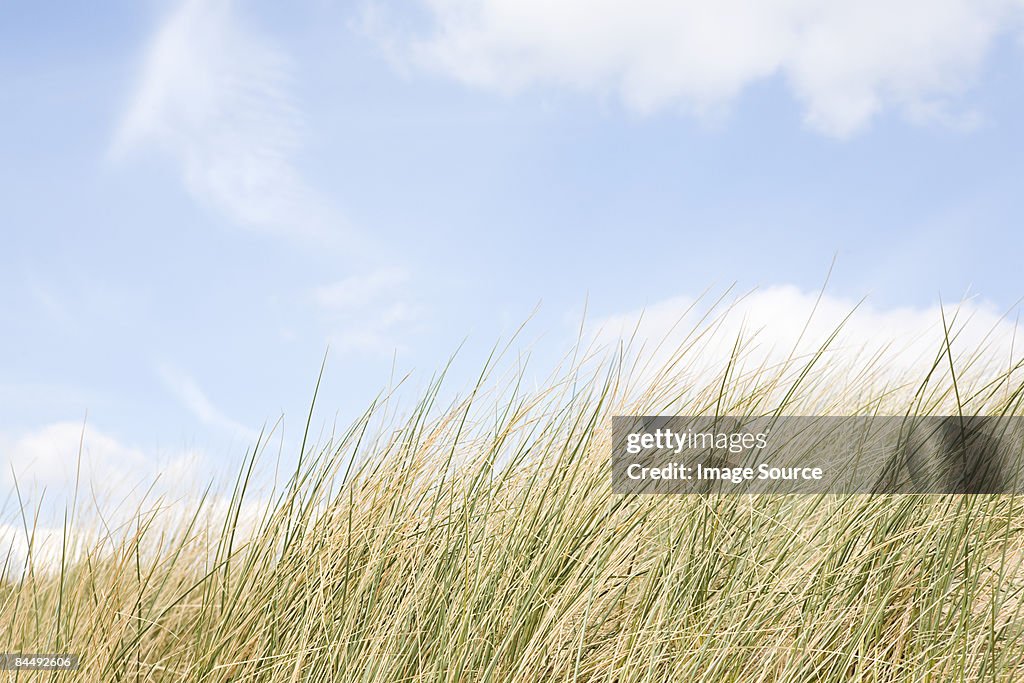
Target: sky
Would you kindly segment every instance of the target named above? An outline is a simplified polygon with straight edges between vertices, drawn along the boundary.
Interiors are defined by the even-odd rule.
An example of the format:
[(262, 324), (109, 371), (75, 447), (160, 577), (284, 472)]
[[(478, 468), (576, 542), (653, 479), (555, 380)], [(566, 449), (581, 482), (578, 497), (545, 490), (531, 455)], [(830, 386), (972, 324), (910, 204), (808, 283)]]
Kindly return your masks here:
[(0, 321), (0, 459), (9, 499), (16, 478), (56, 486), (65, 481), (83, 435), (101, 478), (236, 465), (262, 426), (283, 417), (290, 438), (300, 430), (326, 352), (317, 424), (355, 416), (391, 380), (411, 372), (410, 387), (422, 387), (458, 348), (456, 379), (472, 377), (493, 345), (529, 319), (527, 338), (543, 364), (569, 350), (585, 314), (590, 326), (627, 323), (646, 310), (668, 325), (705, 289), (757, 290), (747, 309), (785, 340), (828, 276), (827, 305), (837, 314), (867, 296), (861, 339), (892, 329), (908, 334), (938, 317), (937, 304), (965, 300), (1005, 346), (1017, 327), (1004, 319), (1024, 293), (1020, 272), (1024, 209), (1024, 4), (1017, 0), (901, 0), (849, 2), (734, 0), (436, 0), (279, 3), (219, 0), (75, 3), (13, 1), (0, 7)]

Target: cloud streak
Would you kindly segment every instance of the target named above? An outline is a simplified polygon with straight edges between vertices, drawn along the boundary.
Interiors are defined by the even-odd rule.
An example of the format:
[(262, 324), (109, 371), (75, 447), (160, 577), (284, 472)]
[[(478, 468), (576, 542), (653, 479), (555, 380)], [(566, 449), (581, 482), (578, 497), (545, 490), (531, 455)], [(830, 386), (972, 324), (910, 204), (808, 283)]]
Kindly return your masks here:
[(164, 385), (168, 388), (187, 410), (205, 425), (242, 438), (248, 441), (255, 442), (259, 433), (228, 417), (216, 406), (193, 378), (169, 366), (163, 365), (158, 368), (158, 373)]

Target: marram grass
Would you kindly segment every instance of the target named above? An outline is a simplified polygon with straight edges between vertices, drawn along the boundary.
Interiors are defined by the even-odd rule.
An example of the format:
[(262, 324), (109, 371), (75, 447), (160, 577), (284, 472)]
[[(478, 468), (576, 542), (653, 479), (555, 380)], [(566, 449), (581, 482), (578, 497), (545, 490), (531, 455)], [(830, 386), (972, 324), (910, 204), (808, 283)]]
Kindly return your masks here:
[[(1024, 681), (1024, 622), (1022, 618), (1024, 502), (1011, 496), (617, 496), (610, 491), (609, 426), (613, 414), (792, 414), (1019, 413), (1020, 382), (1014, 371), (971, 373), (972, 361), (940, 348), (932, 372), (900, 383), (862, 366), (840, 366), (823, 352), (743, 370), (740, 345), (723, 371), (703, 382), (687, 376), (685, 357), (700, 350), (698, 343), (663, 362), (656, 372), (619, 361), (578, 363), (536, 392), (486, 373), (468, 395), (447, 407), (437, 406), (438, 384), (400, 421), (380, 401), (341, 435), (306, 443), (291, 479), (271, 495), (254, 494), (250, 478), (267, 442), (254, 447), (229, 498), (200, 498), (185, 515), (155, 500), (138, 507), (129, 524), (92, 536), (75, 533), (72, 513), (57, 564), (7, 564), (0, 594), (1, 649), (8, 652), (74, 652), (83, 658), (80, 672), (20, 672), (17, 680), (148, 681), (755, 681)], [(31, 537), (33, 524), (28, 511), (18, 522)]]

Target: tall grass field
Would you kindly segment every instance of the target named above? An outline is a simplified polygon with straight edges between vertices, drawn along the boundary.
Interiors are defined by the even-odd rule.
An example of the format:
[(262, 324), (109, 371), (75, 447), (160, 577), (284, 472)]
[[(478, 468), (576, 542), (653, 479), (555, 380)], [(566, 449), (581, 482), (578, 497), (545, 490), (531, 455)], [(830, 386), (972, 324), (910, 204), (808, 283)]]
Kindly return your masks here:
[(122, 681), (584, 682), (717, 681), (1024, 681), (1024, 502), (1015, 496), (803, 495), (615, 495), (610, 488), (610, 424), (613, 415), (888, 415), (1020, 415), (1024, 384), (1012, 357), (995, 366), (981, 362), (983, 349), (959, 349), (952, 324), (933, 357), (913, 372), (887, 373), (885, 356), (832, 355), (828, 338), (815, 351), (755, 362), (740, 339), (717, 368), (693, 372), (706, 351), (708, 323), (675, 335), (671, 353), (628, 346), (596, 354), (580, 346), (548, 380), (534, 383), (498, 348), (474, 384), (452, 401), (442, 372), (415, 404), (398, 411), (385, 393), (350, 425), (325, 436), (310, 428), (290, 472), (269, 489), (257, 486), (254, 473), (275, 457), (273, 428), (251, 446), (233, 484), (196, 493), (185, 510), (160, 496), (144, 497), (126, 516), (103, 508), (83, 489), (63, 518), (64, 537), (44, 558), (33, 539), (37, 516), (27, 504), (3, 521), (19, 527), (29, 550), (23, 559), (8, 550), (0, 592), (0, 634), (5, 652), (68, 652), (80, 655), (80, 670), (3, 672), (13, 680)]

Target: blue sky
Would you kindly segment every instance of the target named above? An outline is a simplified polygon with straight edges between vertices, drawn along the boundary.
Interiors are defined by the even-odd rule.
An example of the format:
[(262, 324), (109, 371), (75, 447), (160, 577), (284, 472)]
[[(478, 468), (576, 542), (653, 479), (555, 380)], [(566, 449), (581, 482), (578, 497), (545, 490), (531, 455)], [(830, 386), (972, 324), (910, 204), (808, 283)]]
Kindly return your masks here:
[(433, 0), (408, 3), (191, 1), (85, 4), (16, 1), (0, 8), (0, 209), (4, 236), (0, 259), (0, 447), (25, 468), (68, 458), (68, 424), (87, 422), (108, 451), (128, 463), (189, 451), (234, 463), (261, 424), (283, 413), (297, 431), (325, 349), (331, 346), (320, 417), (349, 416), (364, 406), (396, 370), (424, 383), (464, 339), (462, 364), (467, 378), (498, 338), (511, 332), (540, 304), (529, 329), (542, 359), (568, 350), (584, 306), (596, 321), (671, 303), (711, 287), (790, 287), (813, 293), (836, 256), (829, 292), (841, 302), (867, 295), (880, 313), (922, 310), (969, 293), (993, 313), (1011, 309), (1023, 293), (1020, 282), (1024, 112), (1023, 7), (1019, 2), (732, 2)]

